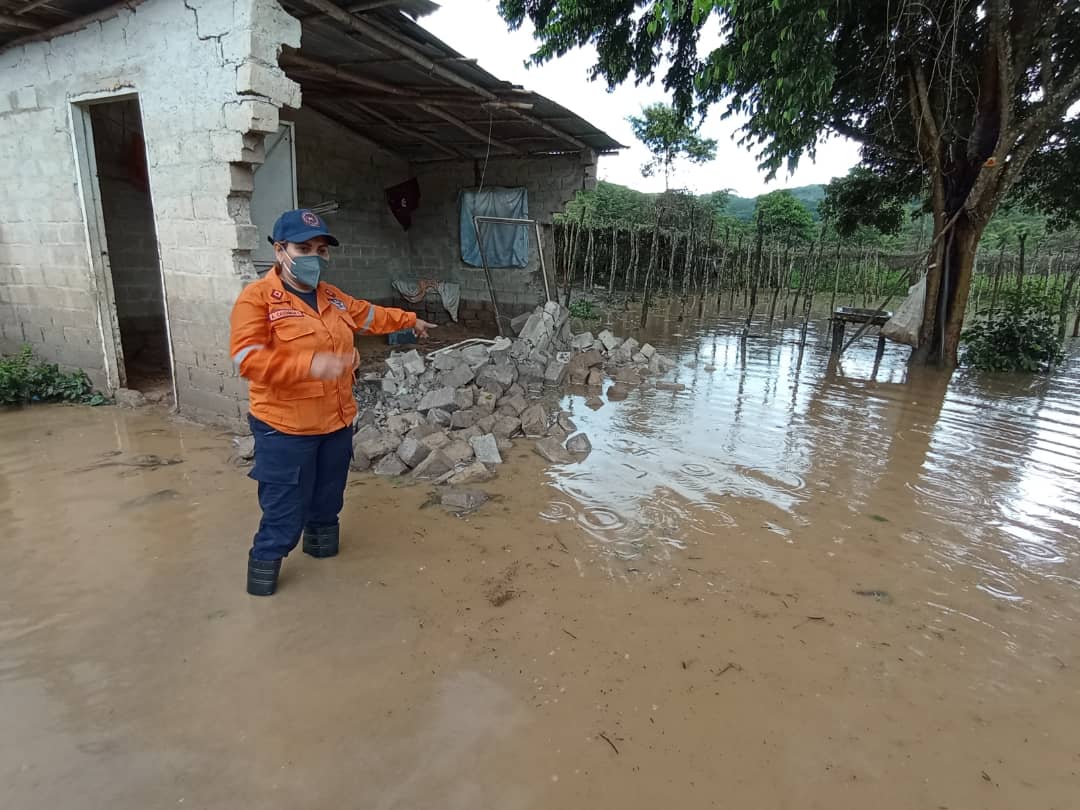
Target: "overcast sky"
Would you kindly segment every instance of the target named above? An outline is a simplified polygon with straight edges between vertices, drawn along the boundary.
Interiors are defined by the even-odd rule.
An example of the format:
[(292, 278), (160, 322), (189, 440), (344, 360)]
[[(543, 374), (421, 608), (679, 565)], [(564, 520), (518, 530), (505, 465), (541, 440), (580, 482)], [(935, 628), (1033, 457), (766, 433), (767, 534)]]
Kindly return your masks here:
[[(539, 68), (526, 68), (523, 63), (535, 47), (530, 25), (512, 33), (498, 14), (496, 0), (441, 0), (440, 10), (422, 19), (421, 24), (464, 55), (479, 59), (479, 65), (500, 78), (536, 91), (567, 107), (630, 148), (601, 158), (599, 178), (647, 191), (663, 190), (663, 177), (642, 178), (640, 170), (649, 153), (635, 141), (626, 116), (638, 113), (643, 105), (668, 99), (659, 83), (651, 87), (626, 84), (609, 93), (603, 82), (589, 82), (586, 75), (594, 60), (592, 49), (576, 51)], [(731, 187), (740, 196), (752, 197), (774, 189), (826, 182), (847, 172), (859, 159), (855, 144), (838, 138), (819, 148), (816, 163), (804, 158), (793, 177), (780, 173), (770, 185), (758, 170), (752, 154), (738, 145), (733, 137), (738, 123), (735, 119), (721, 120), (722, 108), (715, 107), (702, 127), (701, 134), (718, 140), (717, 160), (703, 166), (679, 166), (671, 184), (700, 193)]]

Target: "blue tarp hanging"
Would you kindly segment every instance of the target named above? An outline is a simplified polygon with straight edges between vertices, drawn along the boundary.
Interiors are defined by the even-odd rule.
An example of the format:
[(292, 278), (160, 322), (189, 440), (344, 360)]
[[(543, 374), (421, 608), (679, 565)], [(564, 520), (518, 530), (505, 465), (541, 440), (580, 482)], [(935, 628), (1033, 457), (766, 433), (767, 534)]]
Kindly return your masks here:
[[(482, 263), (473, 222), (473, 216), (485, 216), (528, 219), (527, 189), (523, 188), (492, 188), (479, 191), (462, 190), (459, 195), (461, 252), (463, 262), (473, 267), (481, 267)], [(529, 257), (529, 226), (488, 223), (481, 223), (481, 232), (484, 242), (484, 252), (489, 268), (527, 268)]]

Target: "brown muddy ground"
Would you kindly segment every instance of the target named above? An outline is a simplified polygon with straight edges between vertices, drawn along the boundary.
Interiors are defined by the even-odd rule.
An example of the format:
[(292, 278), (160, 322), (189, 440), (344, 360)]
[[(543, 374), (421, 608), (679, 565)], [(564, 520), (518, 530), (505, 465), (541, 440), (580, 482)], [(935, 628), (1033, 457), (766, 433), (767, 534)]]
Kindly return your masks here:
[(253, 483), (228, 463), (228, 436), (148, 411), (44, 406), (0, 413), (0, 515), (7, 530), (0, 552), (0, 807), (24, 810), (67, 808), (499, 808), (1074, 808), (1080, 795), (1080, 366), (1074, 360), (1050, 382), (906, 375), (901, 352), (891, 350), (872, 380), (872, 341), (834, 368), (814, 341), (800, 364), (790, 330), (752, 339), (744, 354), (716, 322), (687, 326), (659, 318), (652, 338), (680, 362), (684, 393), (643, 390), (592, 413), (577, 395), (563, 400), (597, 447), (583, 465), (550, 469), (521, 441), (489, 491), (502, 497), (466, 519), (425, 507), (428, 489), (358, 476), (347, 489), (342, 554), (332, 561), (290, 556), (276, 597), (256, 600), (243, 591), (244, 558), (257, 517)]

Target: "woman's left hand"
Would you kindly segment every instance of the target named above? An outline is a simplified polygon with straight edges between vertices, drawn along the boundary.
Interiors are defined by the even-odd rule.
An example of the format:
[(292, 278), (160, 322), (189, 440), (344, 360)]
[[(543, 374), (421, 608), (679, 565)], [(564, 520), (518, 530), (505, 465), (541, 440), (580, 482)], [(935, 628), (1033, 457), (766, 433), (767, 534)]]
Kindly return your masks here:
[(429, 329), (437, 328), (437, 324), (430, 323), (418, 318), (413, 328), (414, 333), (420, 338), (427, 338)]

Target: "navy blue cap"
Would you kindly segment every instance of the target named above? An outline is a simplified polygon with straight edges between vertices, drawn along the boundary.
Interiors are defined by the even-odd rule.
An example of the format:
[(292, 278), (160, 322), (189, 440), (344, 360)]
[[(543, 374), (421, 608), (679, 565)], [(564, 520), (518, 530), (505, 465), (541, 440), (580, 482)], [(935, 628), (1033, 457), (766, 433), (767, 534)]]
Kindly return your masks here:
[(319, 216), (306, 208), (287, 211), (280, 215), (273, 227), (272, 234), (269, 238), (271, 243), (283, 242), (302, 243), (317, 237), (325, 237), (332, 246), (339, 246), (339, 241), (328, 231), (325, 221)]

